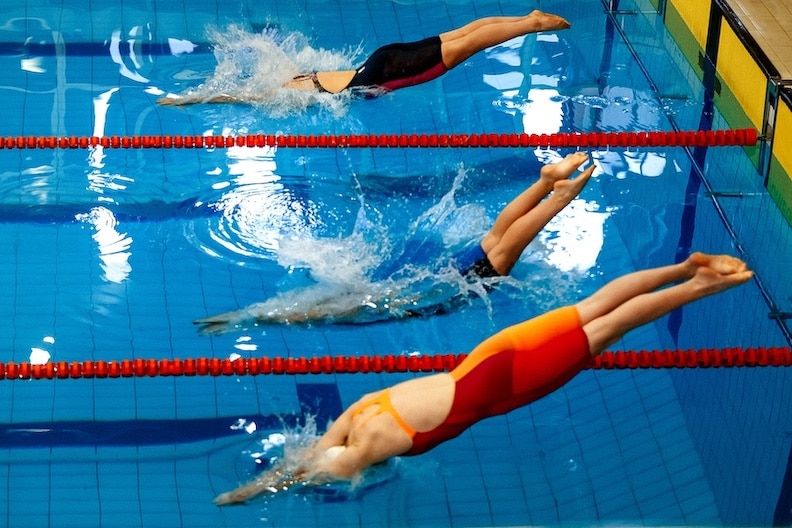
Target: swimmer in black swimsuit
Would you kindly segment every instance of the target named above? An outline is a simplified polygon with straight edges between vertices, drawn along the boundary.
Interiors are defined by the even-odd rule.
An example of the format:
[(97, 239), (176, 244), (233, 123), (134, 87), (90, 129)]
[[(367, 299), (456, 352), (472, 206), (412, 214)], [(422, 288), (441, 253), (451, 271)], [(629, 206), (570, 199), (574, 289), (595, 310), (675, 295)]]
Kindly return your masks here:
[[(401, 88), (423, 83), (435, 79), (463, 62), (479, 51), (502, 43), (512, 38), (530, 33), (567, 29), (571, 26), (566, 20), (558, 16), (536, 10), (524, 16), (482, 18), (456, 29), (417, 42), (389, 44), (378, 49), (357, 70), (322, 71), (299, 75), (283, 86), (299, 90), (338, 93), (348, 89), (360, 90), (371, 96)], [(199, 103), (252, 103), (256, 101), (249, 98), (241, 99), (229, 94), (219, 94), (211, 97), (170, 95), (157, 100), (160, 105), (178, 106)], [(260, 100), (266, 99), (266, 94), (262, 94)]]

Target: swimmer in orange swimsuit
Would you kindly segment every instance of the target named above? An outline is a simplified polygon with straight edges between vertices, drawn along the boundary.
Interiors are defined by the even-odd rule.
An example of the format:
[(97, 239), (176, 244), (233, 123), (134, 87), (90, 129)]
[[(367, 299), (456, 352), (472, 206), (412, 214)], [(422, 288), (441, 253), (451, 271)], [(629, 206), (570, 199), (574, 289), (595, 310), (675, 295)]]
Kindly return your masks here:
[[(486, 48), (500, 44), (515, 37), (531, 33), (566, 29), (571, 26), (566, 20), (558, 16), (535, 10), (524, 16), (488, 17), (476, 20), (462, 27), (416, 42), (390, 44), (377, 49), (357, 70), (321, 71), (299, 75), (283, 86), (299, 90), (332, 93), (338, 93), (348, 90), (359, 90), (369, 97), (397, 89), (427, 82), (440, 76)], [(220, 94), (210, 97), (186, 94), (165, 96), (157, 101), (160, 105), (179, 106), (200, 103), (252, 103), (257, 101), (249, 97), (240, 98), (230, 94)], [(259, 100), (265, 100), (268, 96), (262, 93)]]
[(365, 396), (342, 413), (310, 451), (303, 466), (296, 472), (286, 475), (281, 467), (267, 472), (252, 482), (215, 498), (217, 504), (237, 503), (259, 494), (277, 492), (295, 484), (308, 485), (353, 478), (366, 468), (395, 456), (420, 454), (456, 436), (479, 420), (507, 412), (536, 400), (555, 390), (575, 376), (591, 359), (632, 329), (650, 322), (684, 305), (749, 281), (753, 275), (744, 262), (731, 256), (695, 253), (681, 263), (632, 273), (616, 279), (577, 304), (558, 309), (501, 331), (480, 344), (453, 371), (411, 379), (374, 394)]

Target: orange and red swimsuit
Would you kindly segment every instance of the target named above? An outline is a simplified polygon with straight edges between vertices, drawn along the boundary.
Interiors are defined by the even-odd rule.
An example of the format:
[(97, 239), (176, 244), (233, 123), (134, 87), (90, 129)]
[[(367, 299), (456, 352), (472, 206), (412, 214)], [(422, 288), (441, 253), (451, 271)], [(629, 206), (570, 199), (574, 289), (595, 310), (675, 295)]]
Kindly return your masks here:
[(589, 345), (575, 307), (567, 306), (507, 328), (482, 342), (450, 373), (456, 383), (454, 399), (449, 415), (441, 425), (430, 431), (416, 432), (410, 428), (408, 434), (412, 433), (413, 445), (406, 455), (421, 454), (448, 440), (457, 436), (474, 423), (488, 417), (505, 413), (530, 403), (554, 391), (570, 380), (586, 366), (591, 358)]
[(413, 445), (404, 455), (421, 454), (458, 435), (475, 423), (485, 418), (506, 413), (543, 397), (561, 387), (583, 369), (591, 359), (589, 345), (576, 308), (567, 306), (507, 328), (483, 341), (450, 373), (456, 384), (454, 398), (450, 412), (442, 424), (429, 431), (419, 432), (409, 425), (398, 413), (392, 404), (389, 389), (384, 390), (361, 404), (353, 413), (353, 418), (374, 404), (378, 407), (375, 415), (386, 411), (412, 439)]

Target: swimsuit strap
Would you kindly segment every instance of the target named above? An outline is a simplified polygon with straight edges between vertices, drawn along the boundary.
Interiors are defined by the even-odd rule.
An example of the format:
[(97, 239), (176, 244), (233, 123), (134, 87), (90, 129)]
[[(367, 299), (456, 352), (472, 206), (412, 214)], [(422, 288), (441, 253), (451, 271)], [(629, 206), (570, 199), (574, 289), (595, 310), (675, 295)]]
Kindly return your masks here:
[(309, 73), (303, 74), (298, 75), (291, 80), (294, 81), (311, 80), (316, 90), (321, 93), (329, 93), (319, 81), (318, 77), (317, 72), (313, 72)]
[(313, 72), (310, 74), (310, 78), (313, 82), (314, 86), (318, 92), (323, 93), (329, 93), (320, 82), (318, 78), (317, 72)]
[(352, 413), (353, 420), (365, 410), (374, 405), (379, 407), (366, 421), (374, 416), (378, 415), (385, 412), (389, 413), (401, 428), (412, 438), (415, 436), (416, 432), (398, 413), (391, 402), (390, 395), (390, 390), (386, 389), (370, 399), (360, 404)]

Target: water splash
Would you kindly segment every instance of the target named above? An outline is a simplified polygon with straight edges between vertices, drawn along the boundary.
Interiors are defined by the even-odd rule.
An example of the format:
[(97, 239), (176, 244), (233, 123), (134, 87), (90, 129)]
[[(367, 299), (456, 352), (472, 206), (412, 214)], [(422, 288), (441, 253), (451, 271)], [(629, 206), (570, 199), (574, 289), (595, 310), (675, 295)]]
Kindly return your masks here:
[[(254, 478), (277, 467), (282, 474), (296, 474), (304, 470), (309, 453), (321, 437), (314, 416), (307, 415), (302, 425), (287, 426), (285, 423), (282, 431), (259, 435), (252, 446), (242, 452), (237, 461), (237, 475), (243, 480)], [(373, 488), (381, 485), (396, 477), (399, 463), (398, 458), (393, 458), (364, 470), (359, 476), (349, 480), (339, 480), (318, 485), (296, 480), (290, 485), (269, 491), (267, 498), (289, 492), (300, 493), (316, 500), (331, 502), (349, 500)], [(255, 432), (255, 425), (247, 422), (239, 426)]]
[(425, 237), (440, 234), (445, 245), (449, 247), (459, 246), (468, 242), (472, 239), (481, 238), (489, 229), (491, 221), (480, 206), (472, 204), (458, 205), (456, 198), (457, 194), (468, 175), (468, 171), (464, 166), (460, 166), (452, 183), (450, 190), (435, 204), (416, 218), (409, 228), (407, 238)]
[(554, 307), (561, 300), (574, 300), (574, 284), (595, 265), (603, 240), (602, 227), (610, 213), (599, 211), (598, 205), (578, 199), (553, 219), (527, 250), (522, 262), (531, 266), (527, 273), (536, 279), (518, 281), (509, 277), (475, 278), (464, 277), (456, 265), (455, 258), (468, 245), (478, 243), (492, 223), (481, 204), (457, 204), (456, 196), (467, 175), (467, 169), (460, 167), (449, 190), (405, 227), (401, 217), (386, 216), (361, 197), (353, 232), (347, 236), (320, 237), (310, 231), (302, 231), (288, 239), (278, 239), (277, 263), (291, 272), (303, 271), (310, 285), (281, 291), (267, 299), (236, 310), (196, 320), (202, 334), (221, 334), (263, 325), (284, 324), (358, 324), (446, 313), (472, 303), (484, 302), (488, 312), (492, 314), (491, 293), (498, 292), (520, 297), (520, 302), (531, 306)]
[(211, 28), (207, 31), (217, 62), (214, 72), (209, 75), (200, 86), (191, 89), (180, 95), (200, 97), (207, 100), (222, 93), (264, 108), (272, 117), (283, 117), (299, 113), (315, 104), (337, 116), (343, 115), (348, 105), (349, 94), (332, 94), (283, 88), (283, 85), (302, 73), (317, 71), (349, 70), (360, 53), (359, 48), (342, 51), (334, 51), (313, 47), (305, 36), (299, 32), (284, 33), (270, 26), (260, 33), (252, 33), (237, 25), (224, 28)]
[[(293, 237), (280, 241), (278, 256), (278, 263), (285, 268), (301, 268), (310, 270), (310, 275), (319, 283), (342, 286), (368, 282), (366, 278), (383, 263), (384, 257), (391, 254), (392, 250), (391, 236), (383, 221), (382, 214), (375, 208), (369, 206), (361, 195), (360, 203), (352, 233), (348, 237), (326, 238), (318, 238), (310, 236)], [(373, 216), (374, 220), (368, 217)]]
[(307, 287), (284, 291), (265, 301), (252, 304), (242, 309), (198, 320), (203, 334), (220, 334), (253, 325), (272, 324), (366, 323), (441, 313), (477, 298), (487, 299), (488, 291), (504, 279), (494, 278), (472, 280), (463, 276), (455, 266), (454, 257), (465, 245), (478, 242), (491, 222), (482, 207), (474, 204), (457, 205), (455, 195), (467, 173), (461, 167), (451, 188), (439, 201), (417, 217), (406, 229), (388, 225), (380, 212), (361, 198), (353, 233), (345, 237), (325, 238), (302, 235), (279, 241), (278, 263), (285, 268), (306, 270), (315, 283)]

